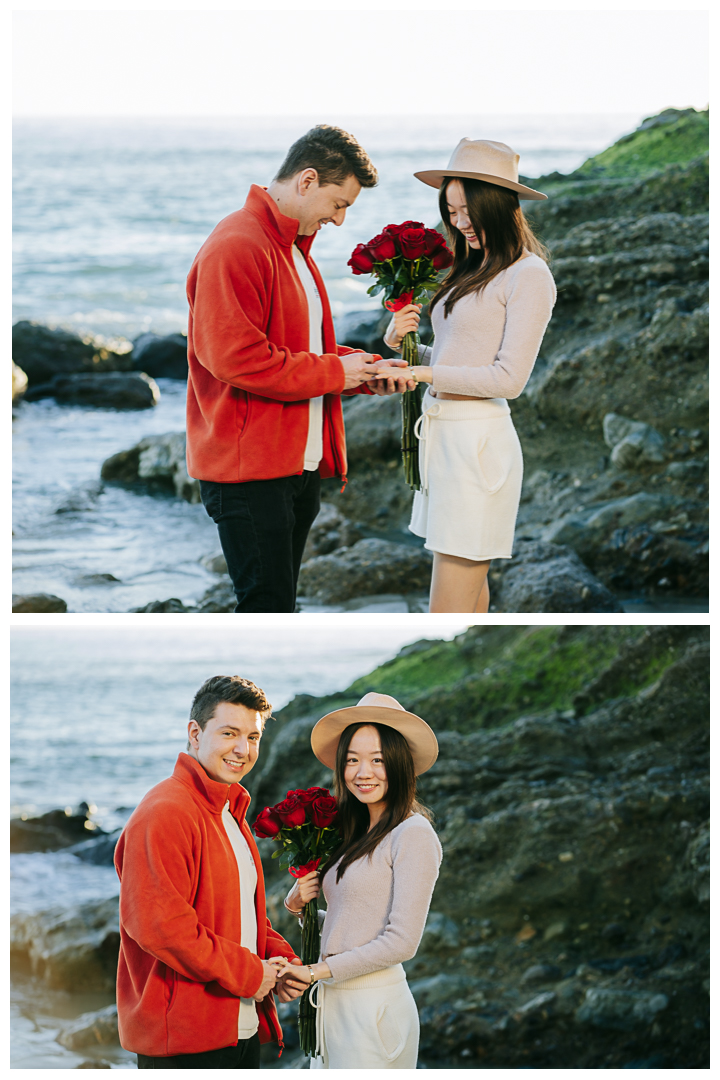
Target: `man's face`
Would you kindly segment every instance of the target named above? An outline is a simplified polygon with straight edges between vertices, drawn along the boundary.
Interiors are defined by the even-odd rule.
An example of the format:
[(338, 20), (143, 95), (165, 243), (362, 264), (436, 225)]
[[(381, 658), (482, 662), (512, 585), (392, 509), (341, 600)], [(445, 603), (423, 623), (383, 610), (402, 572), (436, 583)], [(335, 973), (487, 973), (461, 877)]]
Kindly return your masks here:
[(298, 175), (297, 198), (297, 205), (300, 235), (311, 235), (317, 232), (323, 225), (331, 222), (338, 226), (343, 223), (347, 208), (353, 204), (361, 190), (361, 185), (354, 175), (348, 176), (341, 185), (331, 184), (320, 186), (315, 169), (307, 169)]
[(203, 731), (195, 721), (191, 720), (188, 725), (188, 734), (190, 745), (189, 753), (199, 761), (211, 779), (226, 784), (236, 783), (245, 778), (257, 760), (263, 725), (261, 714), (241, 704), (222, 702), (216, 707), (214, 714), (208, 721)]

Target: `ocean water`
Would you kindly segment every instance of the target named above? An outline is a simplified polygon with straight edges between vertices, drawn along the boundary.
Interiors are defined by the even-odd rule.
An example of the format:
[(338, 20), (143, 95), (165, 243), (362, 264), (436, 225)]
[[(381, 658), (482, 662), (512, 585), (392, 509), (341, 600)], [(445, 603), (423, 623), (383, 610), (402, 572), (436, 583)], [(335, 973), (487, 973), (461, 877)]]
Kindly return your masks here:
[[(14, 131), (14, 259), (13, 316), (100, 335), (133, 338), (146, 329), (161, 333), (186, 330), (185, 278), (196, 252), (219, 220), (242, 205), (251, 182), (269, 183), (291, 142), (318, 120), (21, 120)], [(98, 485), (102, 461), (151, 434), (184, 429), (184, 384), (161, 380), (161, 402), (155, 409), (131, 413), (56, 405), (53, 400), (21, 404), (16, 411), (13, 485), (14, 593), (49, 592), (62, 597), (74, 612), (120, 612), (174, 596), (191, 606), (217, 580), (198, 560), (219, 550), (215, 528), (202, 507)], [(345, 125), (364, 144), (380, 173), (379, 187), (361, 193), (342, 227), (325, 226), (312, 249), (326, 281), (334, 315), (378, 305), (365, 294), (370, 278), (352, 276), (346, 263), (354, 247), (390, 222), (412, 218), (434, 225), (438, 219), (436, 192), (413, 178), (413, 171), (445, 162), (455, 144), (465, 135), (502, 140), (518, 151), (522, 175), (537, 176), (554, 170), (569, 171), (638, 124), (639, 115), (347, 119)], [(390, 603), (380, 609), (405, 610)]]

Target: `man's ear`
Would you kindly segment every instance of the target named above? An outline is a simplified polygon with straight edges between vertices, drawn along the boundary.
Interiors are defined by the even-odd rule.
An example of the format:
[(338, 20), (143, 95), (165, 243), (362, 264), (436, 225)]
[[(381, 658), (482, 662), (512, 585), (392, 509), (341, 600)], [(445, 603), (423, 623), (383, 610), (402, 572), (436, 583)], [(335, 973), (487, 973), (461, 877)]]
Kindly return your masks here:
[(318, 183), (319, 179), (317, 171), (313, 168), (307, 168), (298, 175), (298, 194), (305, 195), (313, 185)]
[(188, 740), (187, 749), (198, 749), (198, 736), (201, 731), (200, 727), (195, 720), (190, 720), (187, 727), (188, 733)]

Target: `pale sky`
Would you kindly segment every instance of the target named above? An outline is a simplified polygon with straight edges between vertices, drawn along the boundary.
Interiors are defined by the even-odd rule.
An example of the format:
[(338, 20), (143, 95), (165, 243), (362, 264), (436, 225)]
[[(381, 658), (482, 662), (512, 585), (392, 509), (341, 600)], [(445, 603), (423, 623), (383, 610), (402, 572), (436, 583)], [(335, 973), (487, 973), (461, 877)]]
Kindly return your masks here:
[(112, 11), (92, 4), (81, 10), (16, 10), (14, 16), (14, 115), (19, 116), (309, 116), (323, 111), (331, 101), (334, 111), (357, 115), (417, 114), (632, 113), (647, 115), (669, 106), (704, 108), (708, 100), (708, 11), (612, 9), (585, 11), (577, 7), (546, 11), (527, 5), (521, 10), (487, 10), (474, 3), (471, 10), (405, 9), (241, 9), (201, 11), (188, 9), (121, 10), (118, 3)]

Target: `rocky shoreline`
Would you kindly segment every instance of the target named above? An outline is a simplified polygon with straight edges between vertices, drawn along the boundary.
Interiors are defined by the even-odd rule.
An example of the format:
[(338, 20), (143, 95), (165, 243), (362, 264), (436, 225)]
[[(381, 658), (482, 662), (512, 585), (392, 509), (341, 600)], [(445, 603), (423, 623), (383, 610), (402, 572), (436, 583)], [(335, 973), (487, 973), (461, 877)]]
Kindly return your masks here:
[[(701, 607), (708, 590), (708, 425), (707, 402), (708, 300), (708, 219), (707, 112), (665, 110), (569, 176), (554, 174), (531, 181), (552, 197), (526, 212), (550, 250), (559, 299), (528, 388), (511, 406), (523, 446), (526, 472), (512, 564), (496, 561), (491, 570), (491, 612), (621, 612), (623, 596), (638, 595), (660, 603), (690, 601)], [(327, 527), (328, 505), (313, 533), (300, 584), (301, 607), (386, 594), (409, 597), (415, 611), (425, 609), (430, 565), (407, 530), (412, 492), (403, 484), (399, 462), (399, 400), (356, 396), (344, 402), (351, 481), (343, 495), (338, 481), (324, 484), (324, 499), (335, 508), (336, 524)], [(186, 377), (183, 336), (144, 335), (133, 344), (86, 339), (25, 322), (13, 328), (14, 394), (126, 407), (132, 395), (145, 395), (145, 408), (157, 401), (155, 377)], [(199, 502), (198, 484), (186, 474), (183, 431), (147, 438), (103, 463), (100, 481), (146, 491), (169, 491), (190, 502)], [(387, 354), (381, 338), (390, 315), (379, 312), (351, 313), (337, 323), (339, 342)], [(142, 611), (232, 611), (234, 604), (228, 578), (224, 576), (191, 608), (174, 599), (157, 599)], [(20, 597), (14, 610), (62, 610), (62, 599)], [(372, 556), (409, 568), (407, 574), (381, 578)], [(422, 340), (431, 340), (427, 319), (421, 325)]]
[[(421, 1068), (709, 1068), (709, 733), (708, 700), (709, 629), (702, 627), (471, 627), (452, 641), (418, 641), (341, 693), (323, 699), (301, 694), (277, 714), (264, 739), (262, 757), (248, 782), (255, 812), (283, 797), (288, 789), (331, 783), (330, 775), (309, 750), (309, 732), (321, 714), (354, 702), (369, 689), (392, 694), (434, 726), (441, 747), (437, 765), (421, 780), (420, 795), (433, 812), (445, 854), (421, 948), (405, 968), (421, 1014)], [(122, 1061), (111, 996), (118, 945), (117, 898), (13, 916), (11, 935), (13, 981), (24, 993), (26, 1017), (33, 1001), (57, 1010), (58, 1040), (85, 1067), (110, 1067)], [(110, 866), (116, 835), (87, 829), (88, 807), (13, 824), (12, 850), (68, 850), (79, 858)], [(289, 881), (270, 859), (272, 844), (262, 841), (270, 920), (293, 942), (298, 929), (282, 905)], [(288, 1048), (280, 1061), (267, 1050), (262, 1067), (301, 1068), (292, 1006), (281, 1007)]]

